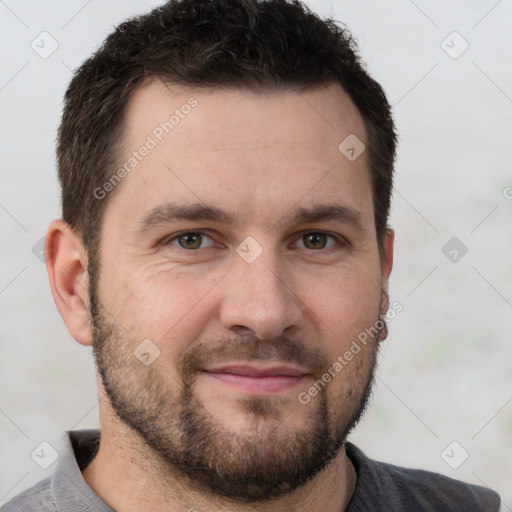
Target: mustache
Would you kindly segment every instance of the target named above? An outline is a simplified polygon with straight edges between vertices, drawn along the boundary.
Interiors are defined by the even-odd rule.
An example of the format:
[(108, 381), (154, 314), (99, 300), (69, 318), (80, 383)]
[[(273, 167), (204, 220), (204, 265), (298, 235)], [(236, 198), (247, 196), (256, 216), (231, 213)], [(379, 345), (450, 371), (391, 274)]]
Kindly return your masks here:
[(283, 337), (267, 340), (262, 340), (248, 336), (246, 337), (228, 338), (214, 344), (208, 344), (201, 342), (190, 346), (179, 358), (177, 365), (177, 370), (185, 384), (190, 383), (196, 374), (209, 364), (226, 362), (230, 360), (258, 361), (272, 361), (278, 363), (295, 363), (316, 377), (322, 375), (330, 367), (330, 361), (326, 354), (319, 349), (305, 344), (302, 340)]

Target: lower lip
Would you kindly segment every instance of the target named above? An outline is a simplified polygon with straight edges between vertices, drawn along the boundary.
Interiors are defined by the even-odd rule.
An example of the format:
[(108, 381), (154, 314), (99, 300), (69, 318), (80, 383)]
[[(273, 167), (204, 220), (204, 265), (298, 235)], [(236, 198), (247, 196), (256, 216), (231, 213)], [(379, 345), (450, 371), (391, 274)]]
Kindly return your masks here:
[(306, 376), (264, 376), (260, 377), (254, 376), (249, 376), (227, 373), (204, 372), (204, 374), (224, 383), (245, 391), (263, 393), (273, 393), (290, 389), (298, 385)]

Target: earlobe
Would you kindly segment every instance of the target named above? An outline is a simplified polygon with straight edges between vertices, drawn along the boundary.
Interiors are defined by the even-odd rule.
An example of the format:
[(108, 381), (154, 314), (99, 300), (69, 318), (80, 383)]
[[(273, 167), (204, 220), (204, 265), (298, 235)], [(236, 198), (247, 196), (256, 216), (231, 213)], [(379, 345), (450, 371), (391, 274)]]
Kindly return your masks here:
[(65, 221), (59, 219), (50, 223), (46, 232), (45, 253), (45, 260), (52, 293), (57, 308), (72, 337), (82, 345), (92, 345), (92, 338), (89, 320), (87, 259), (87, 253), (79, 237)]

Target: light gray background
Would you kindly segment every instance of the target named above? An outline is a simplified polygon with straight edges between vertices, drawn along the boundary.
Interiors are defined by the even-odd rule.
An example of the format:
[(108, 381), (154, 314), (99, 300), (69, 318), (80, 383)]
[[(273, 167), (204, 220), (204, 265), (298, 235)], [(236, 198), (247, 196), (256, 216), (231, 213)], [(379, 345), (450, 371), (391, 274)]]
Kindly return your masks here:
[[(382, 1), (324, 1), (308, 2), (316, 12), (344, 21), (355, 35), (369, 70), (387, 91), (401, 136), (391, 225), (396, 231), (395, 264), (390, 284), (391, 301), (401, 301), (404, 309), (390, 324), (390, 336), (384, 345), (372, 405), (350, 439), (373, 457), (401, 465), (429, 469), (470, 482), (488, 485), (501, 493), (505, 510), (512, 510), (512, 199), (512, 161), (512, 1)], [(31, 453), (43, 440), (57, 448), (63, 430), (98, 426), (96, 389), (91, 351), (75, 343), (63, 324), (51, 297), (45, 266), (31, 250), (44, 235), (47, 224), (60, 213), (53, 146), (64, 92), (74, 70), (121, 20), (157, 5), (156, 1), (28, 1), (0, 0), (0, 131), (1, 157), (0, 230), (1, 384), (0, 407), (0, 504), (50, 473), (53, 468), (42, 469), (31, 459)], [(45, 30), (60, 44), (57, 50), (45, 60), (33, 51), (30, 44)], [(449, 260), (441, 249), (454, 236), (469, 249), (456, 263)], [(455, 470), (440, 455), (452, 441), (459, 443), (449, 459), (454, 466), (465, 449), (470, 457)], [(464, 39), (470, 47), (457, 58), (451, 58), (464, 48)]]

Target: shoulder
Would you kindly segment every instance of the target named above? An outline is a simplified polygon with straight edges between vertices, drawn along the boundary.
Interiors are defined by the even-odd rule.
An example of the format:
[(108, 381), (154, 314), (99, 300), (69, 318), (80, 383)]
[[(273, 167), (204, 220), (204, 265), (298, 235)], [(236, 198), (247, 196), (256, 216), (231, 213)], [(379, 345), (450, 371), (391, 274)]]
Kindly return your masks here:
[(372, 460), (365, 456), (363, 452), (349, 442), (346, 446), (347, 453), (358, 474), (358, 479), (355, 492), (348, 511), (353, 512), (372, 509), (373, 505), (381, 511), (405, 511), (426, 512), (430, 511), (443, 512), (466, 510), (474, 512), (498, 512), (500, 505), (500, 496), (494, 491), (484, 487), (473, 485), (436, 473), (422, 470), (405, 468), (382, 462)]
[(51, 494), (51, 477), (48, 477), (15, 497), (3, 506), (0, 509), (1, 512), (58, 512)]

